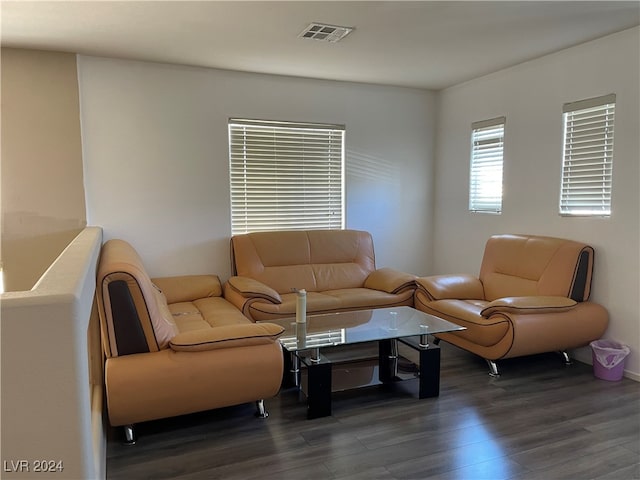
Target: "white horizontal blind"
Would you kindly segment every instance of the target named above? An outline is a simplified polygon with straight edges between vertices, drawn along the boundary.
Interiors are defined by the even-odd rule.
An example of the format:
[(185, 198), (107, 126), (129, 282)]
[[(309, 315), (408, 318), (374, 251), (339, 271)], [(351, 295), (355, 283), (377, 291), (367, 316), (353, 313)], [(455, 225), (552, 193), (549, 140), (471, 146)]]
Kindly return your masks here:
[(481, 212), (500, 213), (502, 209), (503, 175), (503, 160), (505, 117), (497, 118), (472, 124), (472, 136), (469, 196), (469, 210), (473, 212)]
[(280, 122), (231, 119), (229, 125), (231, 204), (232, 216), (232, 234), (271, 230), (333, 229), (344, 229), (343, 216), (344, 127), (337, 125), (299, 124)]
[(560, 208), (560, 215), (588, 215), (607, 216), (611, 214), (612, 167), (613, 155), (615, 101), (615, 94), (567, 104), (563, 106), (564, 138)]

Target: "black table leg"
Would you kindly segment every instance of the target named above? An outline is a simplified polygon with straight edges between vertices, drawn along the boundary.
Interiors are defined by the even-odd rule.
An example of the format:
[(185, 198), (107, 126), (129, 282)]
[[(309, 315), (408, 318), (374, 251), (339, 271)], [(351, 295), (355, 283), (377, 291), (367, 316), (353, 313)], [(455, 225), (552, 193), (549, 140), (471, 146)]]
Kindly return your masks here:
[(397, 365), (398, 359), (397, 340), (392, 339), (378, 341), (379, 347), (379, 380), (383, 383), (388, 383), (397, 380)]
[(332, 411), (331, 405), (332, 369), (331, 363), (325, 360), (318, 362), (311, 361), (310, 357), (305, 357), (301, 360), (307, 365), (307, 399), (308, 407), (307, 418), (312, 419), (331, 415)]
[(420, 359), (419, 376), (420, 380), (419, 391), (419, 399), (439, 396), (440, 376), (440, 347), (432, 344), (427, 347), (422, 347), (419, 349)]

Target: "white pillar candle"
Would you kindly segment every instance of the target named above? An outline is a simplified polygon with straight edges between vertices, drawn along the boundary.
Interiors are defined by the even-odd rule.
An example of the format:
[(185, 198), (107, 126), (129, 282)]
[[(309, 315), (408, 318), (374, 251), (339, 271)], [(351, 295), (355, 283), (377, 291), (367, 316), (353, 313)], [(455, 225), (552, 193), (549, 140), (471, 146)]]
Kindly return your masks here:
[(306, 323), (298, 323), (297, 321), (296, 326), (296, 333), (297, 345), (298, 349), (306, 347)]
[(306, 289), (297, 290), (296, 307), (296, 323), (306, 323)]

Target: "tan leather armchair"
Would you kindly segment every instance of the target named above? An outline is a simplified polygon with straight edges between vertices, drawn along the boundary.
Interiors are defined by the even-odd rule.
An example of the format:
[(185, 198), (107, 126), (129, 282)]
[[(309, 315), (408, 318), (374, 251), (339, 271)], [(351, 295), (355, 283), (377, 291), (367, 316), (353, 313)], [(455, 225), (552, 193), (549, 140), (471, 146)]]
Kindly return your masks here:
[(483, 357), (488, 362), (491, 375), (499, 375), (496, 360), (559, 350), (564, 355), (565, 361), (569, 362), (568, 350), (586, 345), (591, 341), (601, 337), (608, 325), (608, 314), (603, 306), (589, 301), (594, 254), (593, 248), (580, 242), (550, 237), (527, 235), (495, 235), (490, 238), (486, 245), (479, 275), (441, 275), (418, 278), (415, 296), (415, 308), (466, 327), (464, 331), (440, 334), (438, 338)]
[(196, 275), (150, 279), (136, 251), (126, 241), (113, 239), (102, 246), (97, 279), (97, 299), (103, 346), (106, 358), (104, 371), (108, 415), (111, 426), (123, 426), (127, 443), (135, 443), (134, 423), (257, 401), (259, 416), (267, 416), (263, 399), (275, 396), (280, 388), (283, 372), (283, 353), (277, 338), (284, 330), (275, 324), (254, 324), (221, 296), (222, 286), (216, 275)]

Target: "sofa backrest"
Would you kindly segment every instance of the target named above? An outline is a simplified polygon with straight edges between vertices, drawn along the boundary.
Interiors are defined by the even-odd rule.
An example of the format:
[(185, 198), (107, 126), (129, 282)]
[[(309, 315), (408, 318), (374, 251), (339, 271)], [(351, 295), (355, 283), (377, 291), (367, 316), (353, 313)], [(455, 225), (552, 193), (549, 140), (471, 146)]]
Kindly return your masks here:
[(369, 233), (355, 230), (308, 230), (299, 231), (258, 232), (234, 236), (231, 240), (232, 264), (234, 274), (255, 279), (267, 285), (280, 293), (290, 293), (292, 288), (303, 289), (312, 292), (348, 288), (362, 287), (369, 274), (375, 270), (375, 257), (372, 237)]
[(97, 290), (98, 309), (102, 331), (103, 345), (107, 358), (129, 354), (151, 352), (166, 348), (169, 342), (177, 333), (177, 327), (169, 310), (165, 296), (152, 282), (147, 273), (138, 254), (132, 246), (124, 240), (113, 239), (106, 242), (102, 247), (97, 276)]
[(535, 295), (562, 296), (578, 301), (585, 301), (589, 299), (594, 253), (593, 248), (585, 244), (570, 240), (550, 237), (527, 235), (505, 235), (494, 235), (487, 241), (479, 277), (485, 290), (485, 299), (491, 301), (502, 297)]

